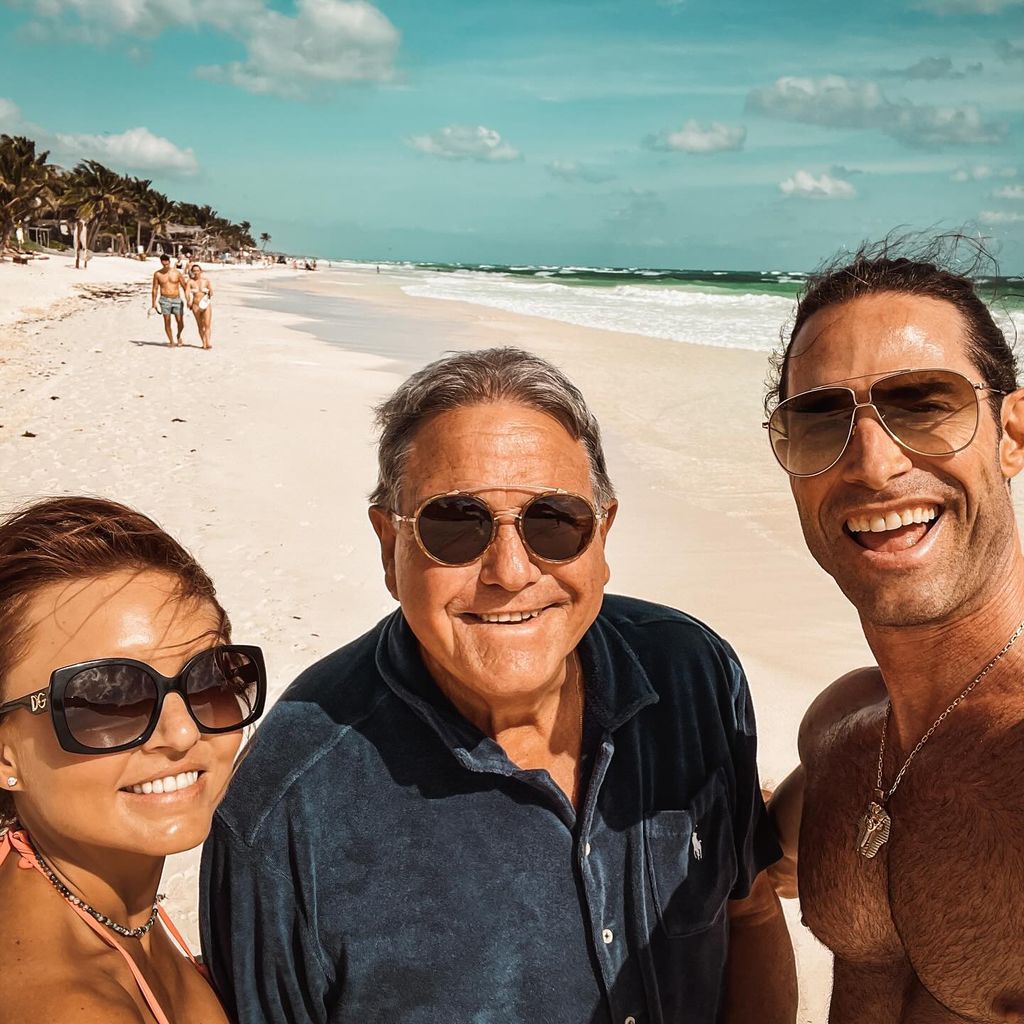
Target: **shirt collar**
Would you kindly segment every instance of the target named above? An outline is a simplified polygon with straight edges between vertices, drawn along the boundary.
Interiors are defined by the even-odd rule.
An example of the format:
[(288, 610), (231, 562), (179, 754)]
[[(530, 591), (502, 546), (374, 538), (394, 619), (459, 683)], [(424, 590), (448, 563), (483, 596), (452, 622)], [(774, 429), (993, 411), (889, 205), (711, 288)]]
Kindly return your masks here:
[[(462, 716), (435, 683), (424, 664), (416, 637), (399, 609), (385, 621), (376, 649), (376, 665), (387, 685), (435, 731), (460, 760), (471, 759), (480, 767), (504, 771), (501, 766), (509, 764), (499, 746)], [(635, 652), (607, 618), (600, 614), (577, 645), (586, 685), (587, 709), (605, 732), (614, 732), (645, 707), (658, 701), (658, 696)]]

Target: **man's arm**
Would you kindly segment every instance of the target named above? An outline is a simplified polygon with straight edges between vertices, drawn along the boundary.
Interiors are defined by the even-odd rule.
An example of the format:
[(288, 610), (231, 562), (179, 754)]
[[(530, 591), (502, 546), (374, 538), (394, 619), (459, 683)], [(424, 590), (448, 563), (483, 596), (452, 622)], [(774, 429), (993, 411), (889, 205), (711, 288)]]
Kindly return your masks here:
[(794, 1024), (798, 1007), (798, 993), (794, 952), (781, 905), (766, 872), (761, 872), (755, 880), (749, 894), (745, 899), (729, 900), (728, 907), (730, 933), (721, 1018), (722, 1024)]
[(159, 285), (156, 272), (154, 273), (152, 281), (151, 298), (151, 305), (154, 309), (157, 308), (157, 298), (159, 291)]
[(767, 803), (768, 812), (775, 828), (776, 834), (784, 855), (767, 869), (767, 874), (778, 896), (789, 899), (798, 898), (798, 878), (797, 874), (799, 835), (802, 812), (805, 777), (804, 765), (800, 764), (777, 786)]

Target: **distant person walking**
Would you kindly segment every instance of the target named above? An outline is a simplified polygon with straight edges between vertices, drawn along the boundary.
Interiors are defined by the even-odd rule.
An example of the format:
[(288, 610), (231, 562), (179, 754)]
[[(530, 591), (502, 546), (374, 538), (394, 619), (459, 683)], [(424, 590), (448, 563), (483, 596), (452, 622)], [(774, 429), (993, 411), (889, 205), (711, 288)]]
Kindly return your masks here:
[[(170, 347), (181, 346), (184, 327), (184, 302), (181, 296), (182, 291), (187, 289), (187, 282), (180, 271), (171, 267), (169, 255), (165, 253), (160, 256), (161, 268), (153, 274), (151, 302), (152, 307), (163, 316), (165, 330)], [(171, 320), (173, 315), (177, 321), (177, 336), (172, 335)]]
[(192, 263), (186, 283), (186, 300), (195, 317), (203, 349), (212, 349), (211, 335), (212, 327), (212, 309), (213, 289), (210, 280), (199, 263)]

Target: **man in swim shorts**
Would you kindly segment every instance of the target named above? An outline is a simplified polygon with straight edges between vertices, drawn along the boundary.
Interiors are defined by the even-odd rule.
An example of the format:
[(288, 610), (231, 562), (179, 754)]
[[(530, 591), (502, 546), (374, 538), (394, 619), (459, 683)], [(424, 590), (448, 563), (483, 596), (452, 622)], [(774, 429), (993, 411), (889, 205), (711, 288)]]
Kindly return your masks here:
[[(181, 346), (184, 327), (184, 303), (182, 295), (187, 283), (180, 271), (171, 267), (169, 254), (163, 253), (160, 258), (161, 268), (153, 274), (151, 302), (153, 309), (158, 311), (163, 317), (165, 330), (170, 347)], [(171, 321), (173, 315), (177, 320), (177, 335), (172, 334)]]

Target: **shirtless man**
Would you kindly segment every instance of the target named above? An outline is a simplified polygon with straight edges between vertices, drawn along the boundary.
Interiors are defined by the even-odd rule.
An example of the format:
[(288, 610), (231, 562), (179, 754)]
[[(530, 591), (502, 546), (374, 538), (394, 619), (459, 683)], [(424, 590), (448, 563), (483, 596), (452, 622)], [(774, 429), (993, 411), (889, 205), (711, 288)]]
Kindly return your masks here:
[[(861, 252), (851, 263), (817, 277), (804, 295), (769, 403), (782, 401), (767, 424), (774, 452), (788, 473), (808, 549), (856, 608), (878, 666), (853, 671), (831, 684), (812, 704), (800, 728), (800, 766), (780, 785), (771, 803), (792, 868), (799, 859), (799, 892), (805, 924), (835, 953), (831, 1024), (939, 1024), (1024, 1021), (1024, 637), (1024, 567), (1009, 485), (1024, 466), (1024, 391), (1017, 389), (1014, 355), (969, 280), (926, 263)], [(781, 892), (795, 896), (796, 878), (775, 874)]]
[[(186, 280), (180, 271), (171, 267), (169, 255), (165, 253), (160, 256), (161, 269), (153, 274), (151, 300), (152, 308), (162, 314), (169, 347), (181, 346), (184, 327), (184, 302), (181, 294), (187, 287)], [(172, 335), (171, 321), (172, 314), (177, 320), (177, 336)]]

